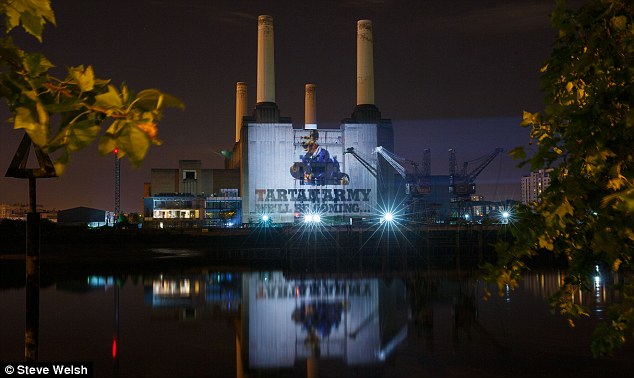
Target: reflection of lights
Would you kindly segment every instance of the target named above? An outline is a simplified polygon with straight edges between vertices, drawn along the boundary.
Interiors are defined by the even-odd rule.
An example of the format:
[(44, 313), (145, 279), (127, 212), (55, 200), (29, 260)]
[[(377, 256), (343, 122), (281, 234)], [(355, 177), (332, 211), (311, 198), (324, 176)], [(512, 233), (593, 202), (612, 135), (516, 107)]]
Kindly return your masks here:
[(171, 296), (189, 296), (190, 292), (190, 280), (185, 278), (185, 279), (176, 280), (178, 279), (154, 280), (153, 283), (153, 291), (154, 295)]
[(379, 350), (376, 354), (377, 358), (381, 361), (385, 361), (386, 358), (393, 352), (396, 347), (404, 341), (407, 337), (407, 327), (403, 327), (397, 335), (391, 340), (387, 344), (383, 349)]
[(107, 289), (110, 287), (114, 286), (115, 282), (113, 276), (96, 276), (94, 275), (87, 278), (87, 282), (88, 286), (95, 288), (99, 288), (104, 287), (102, 288)]

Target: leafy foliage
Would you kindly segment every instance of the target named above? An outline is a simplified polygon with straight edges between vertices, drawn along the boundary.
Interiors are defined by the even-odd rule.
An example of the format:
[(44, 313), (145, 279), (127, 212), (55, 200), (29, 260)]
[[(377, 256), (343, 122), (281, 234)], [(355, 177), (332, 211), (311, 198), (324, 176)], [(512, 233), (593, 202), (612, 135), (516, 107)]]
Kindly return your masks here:
[[(537, 113), (524, 112), (522, 126), (530, 128), (531, 144), (535, 145), (535, 152), (529, 158), (523, 147), (516, 148), (512, 154), (533, 170), (551, 169), (552, 184), (543, 194), (539, 203), (519, 209), (515, 244), (499, 246), (499, 265), (489, 265), (488, 280), (499, 285), (516, 285), (519, 274), (512, 274), (539, 251), (566, 257), (569, 267), (563, 285), (551, 302), (553, 309), (569, 317), (570, 324), (574, 325), (573, 319), (588, 314), (587, 309), (574, 303), (574, 292), (588, 288), (588, 278), (597, 265), (617, 271), (631, 269), (634, 256), (634, 105), (634, 4), (628, 0), (590, 0), (577, 10), (567, 10), (563, 0), (558, 0), (552, 16), (553, 26), (559, 31), (552, 54), (541, 70), (541, 79), (546, 98), (545, 110)], [(592, 349), (595, 355), (609, 353), (624, 342), (626, 334), (634, 330), (634, 315), (633, 284), (630, 280), (620, 289), (624, 300), (611, 309), (611, 322), (598, 327)]]
[[(102, 156), (113, 151), (116, 147), (119, 151), (119, 157), (127, 156), (133, 165), (140, 165), (151, 145), (160, 145), (161, 141), (157, 137), (157, 124), (165, 107), (185, 108), (178, 99), (155, 89), (146, 89), (134, 94), (125, 84), (115, 88), (109, 81), (97, 78), (91, 66), (78, 66), (69, 68), (66, 78), (60, 79), (53, 76), (48, 71), (55, 66), (40, 53), (28, 53), (15, 46), (12, 39), (8, 36), (0, 39), (0, 97), (5, 99), (13, 116), (11, 120), (15, 129), (23, 129), (34, 143), (50, 154), (59, 150), (58, 156), (54, 163), (57, 174), (61, 174), (68, 163), (72, 153), (89, 145), (99, 139), (99, 151)], [(28, 33), (41, 41), (44, 27), (47, 22), (55, 25), (55, 18), (49, 0), (0, 0), (0, 12), (4, 17), (8, 32), (20, 26)]]

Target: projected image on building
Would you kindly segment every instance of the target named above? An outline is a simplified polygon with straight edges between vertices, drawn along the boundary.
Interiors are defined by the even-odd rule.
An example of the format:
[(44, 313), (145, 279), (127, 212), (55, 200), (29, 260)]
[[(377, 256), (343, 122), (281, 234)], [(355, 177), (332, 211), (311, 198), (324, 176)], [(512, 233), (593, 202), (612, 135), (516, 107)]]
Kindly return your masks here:
[(299, 161), (294, 162), (290, 169), (290, 173), (293, 178), (300, 181), (300, 185), (347, 185), (349, 182), (349, 176), (345, 173), (341, 172), (339, 163), (336, 156), (331, 156), (329, 151), (319, 142), (319, 132), (316, 130), (310, 130), (309, 134), (298, 137), (300, 138), (299, 143), (305, 152), (299, 155)]

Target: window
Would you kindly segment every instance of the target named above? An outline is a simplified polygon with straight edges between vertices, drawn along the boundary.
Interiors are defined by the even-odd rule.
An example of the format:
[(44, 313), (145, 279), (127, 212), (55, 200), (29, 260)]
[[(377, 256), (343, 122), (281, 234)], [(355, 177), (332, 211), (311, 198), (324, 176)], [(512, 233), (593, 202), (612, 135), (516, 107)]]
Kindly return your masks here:
[(183, 179), (186, 180), (196, 180), (196, 171), (194, 170), (183, 170)]

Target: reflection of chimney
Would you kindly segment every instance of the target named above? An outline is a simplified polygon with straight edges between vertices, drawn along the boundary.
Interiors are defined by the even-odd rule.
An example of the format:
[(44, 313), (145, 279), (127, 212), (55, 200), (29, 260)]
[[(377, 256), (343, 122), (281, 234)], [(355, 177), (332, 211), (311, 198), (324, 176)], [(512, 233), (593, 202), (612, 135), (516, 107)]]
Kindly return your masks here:
[(374, 87), (373, 52), (372, 21), (368, 20), (359, 20), (357, 23), (357, 105), (374, 104)]
[(266, 15), (260, 15), (258, 18), (258, 49), (257, 72), (257, 103), (265, 103), (263, 102), (275, 103), (275, 84), (274, 61), (274, 42), (273, 17)]
[(236, 133), (235, 142), (239, 141), (241, 137), (241, 132), (243, 117), (247, 115), (247, 90), (246, 83), (242, 82), (237, 82), (236, 87), (236, 108), (235, 121)]
[(306, 84), (305, 87), (305, 129), (317, 129), (316, 114), (316, 88), (314, 84)]

